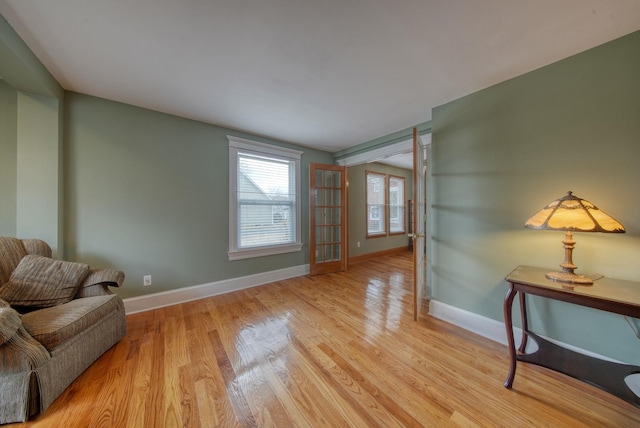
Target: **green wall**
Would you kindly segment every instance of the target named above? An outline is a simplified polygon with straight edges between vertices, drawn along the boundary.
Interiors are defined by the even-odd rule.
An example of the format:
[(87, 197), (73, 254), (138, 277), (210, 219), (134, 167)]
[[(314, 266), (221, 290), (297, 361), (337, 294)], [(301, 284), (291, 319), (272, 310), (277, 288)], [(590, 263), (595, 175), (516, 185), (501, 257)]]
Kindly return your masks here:
[(16, 235), (20, 237), (38, 237), (48, 242), (57, 256), (62, 256), (58, 251), (64, 233), (62, 226), (63, 186), (62, 143), (60, 123), (60, 101), (55, 98), (39, 94), (19, 92), (17, 106), (17, 184)]
[[(383, 237), (367, 238), (366, 209), (366, 171), (371, 171), (398, 176), (405, 178), (405, 201), (411, 200), (413, 191), (412, 180), (412, 171), (378, 163), (366, 163), (348, 168), (349, 189), (348, 194), (348, 220), (349, 232), (348, 236), (349, 256), (353, 257), (385, 250), (408, 246), (408, 233)], [(357, 247), (357, 241), (361, 244), (360, 248)]]
[(0, 15), (0, 75), (3, 79), (0, 91), (0, 122), (3, 126), (0, 136), (0, 151), (8, 157), (0, 163), (9, 163), (0, 183), (0, 197), (6, 197), (6, 206), (1, 211), (0, 229), (2, 233), (22, 237), (38, 237), (47, 241), (52, 248), (54, 256), (64, 258), (64, 252), (60, 250), (63, 245), (64, 232), (62, 228), (64, 195), (63, 191), (62, 110), (64, 91), (51, 75), (4, 19)]
[[(508, 286), (503, 277), (519, 264), (556, 268), (563, 258), (562, 232), (523, 229), (526, 219), (549, 202), (572, 190), (576, 196), (587, 199), (622, 222), (627, 234), (575, 234), (574, 262), (582, 273), (599, 273), (612, 277), (640, 281), (640, 270), (637, 262), (640, 246), (640, 167), (640, 31), (625, 37), (441, 106), (433, 110), (432, 146), (434, 190), (432, 212), (433, 250), (433, 297), (437, 300), (502, 322), (502, 302)], [(533, 298), (530, 307), (534, 330), (561, 341), (608, 356), (636, 364), (640, 362), (640, 342), (622, 317), (570, 305)]]
[(20, 92), (26, 92), (38, 94), (59, 99), (63, 98), (63, 89), (8, 23), (1, 14), (0, 17), (0, 77)]
[(0, 236), (14, 236), (16, 233), (16, 184), (17, 128), (17, 91), (11, 86), (3, 80), (0, 80), (0, 202)]
[[(312, 162), (333, 164), (332, 154), (296, 146), (304, 152), (302, 159), (302, 252), (228, 262), (228, 151), (226, 134), (283, 146), (289, 145), (218, 127), (75, 93), (65, 93), (4, 19), (0, 18), (0, 87), (0, 170), (0, 196), (3, 200), (0, 210), (0, 234), (44, 239), (53, 247), (55, 257), (87, 262), (96, 267), (112, 267), (124, 270), (128, 278), (119, 293), (124, 297), (135, 296), (301, 265), (308, 263), (308, 163)], [(141, 276), (153, 274), (153, 285), (143, 289)]]
[[(65, 114), (66, 230), (67, 251), (70, 259), (84, 261), (95, 267), (110, 266), (123, 270), (127, 276), (125, 286), (117, 292), (125, 298), (301, 265), (308, 263), (308, 166), (310, 162), (332, 164), (332, 154), (281, 143), (231, 130), (77, 93), (67, 93)], [(228, 262), (228, 135), (304, 150), (301, 165), (303, 252)], [(153, 286), (142, 288), (143, 275), (153, 275)]]
[[(95, 267), (112, 267), (125, 271), (127, 278), (119, 293), (124, 297), (136, 296), (295, 266), (308, 263), (308, 163), (312, 162), (333, 164), (332, 154), (295, 146), (304, 152), (302, 159), (302, 252), (228, 262), (228, 151), (226, 134), (283, 146), (289, 145), (222, 128), (84, 95), (65, 92), (4, 19), (0, 19), (0, 86), (0, 198), (0, 234), (44, 239), (53, 247), (55, 257), (91, 263)], [(153, 285), (143, 289), (141, 276), (153, 274)]]

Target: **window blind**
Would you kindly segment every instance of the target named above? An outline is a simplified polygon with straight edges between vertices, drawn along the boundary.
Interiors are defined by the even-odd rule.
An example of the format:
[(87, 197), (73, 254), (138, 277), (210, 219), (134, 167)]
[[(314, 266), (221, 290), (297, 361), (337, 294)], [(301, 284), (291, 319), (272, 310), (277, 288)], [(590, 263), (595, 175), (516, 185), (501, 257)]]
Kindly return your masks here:
[(246, 150), (238, 150), (237, 163), (237, 215), (238, 233), (237, 240), (239, 249), (270, 245), (290, 244), (296, 242), (296, 191), (295, 162), (289, 159), (271, 155), (266, 155)]

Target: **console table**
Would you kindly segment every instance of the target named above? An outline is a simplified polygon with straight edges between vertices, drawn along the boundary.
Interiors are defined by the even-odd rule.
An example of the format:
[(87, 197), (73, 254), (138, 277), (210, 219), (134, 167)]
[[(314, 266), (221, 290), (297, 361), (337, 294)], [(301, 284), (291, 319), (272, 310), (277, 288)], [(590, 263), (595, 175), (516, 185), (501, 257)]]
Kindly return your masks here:
[[(510, 358), (510, 368), (504, 386), (510, 389), (513, 384), (518, 360), (546, 367), (568, 375), (586, 382), (640, 407), (640, 398), (625, 384), (625, 378), (631, 374), (640, 373), (640, 366), (621, 364), (599, 359), (572, 351), (542, 338), (528, 329), (526, 294), (530, 294), (636, 318), (640, 318), (640, 283), (603, 277), (594, 281), (593, 285), (568, 284), (547, 279), (544, 274), (550, 269), (523, 266), (519, 266), (505, 278), (510, 284), (504, 303), (504, 315)], [(522, 341), (516, 351), (512, 320), (512, 308), (515, 295), (519, 293), (519, 299), (522, 321)], [(529, 336), (537, 343), (538, 349), (534, 352), (526, 354), (525, 350)]]

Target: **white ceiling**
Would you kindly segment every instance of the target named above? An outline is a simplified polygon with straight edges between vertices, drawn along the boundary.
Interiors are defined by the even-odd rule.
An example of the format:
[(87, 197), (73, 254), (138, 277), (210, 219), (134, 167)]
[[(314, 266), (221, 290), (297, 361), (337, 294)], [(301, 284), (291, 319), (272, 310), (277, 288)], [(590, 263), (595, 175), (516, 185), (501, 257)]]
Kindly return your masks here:
[(640, 0), (222, 0), (0, 0), (0, 12), (65, 89), (121, 102), (333, 152), (430, 120), (431, 108), (640, 29)]
[(413, 153), (400, 153), (393, 156), (377, 161), (377, 162), (406, 169), (413, 170)]

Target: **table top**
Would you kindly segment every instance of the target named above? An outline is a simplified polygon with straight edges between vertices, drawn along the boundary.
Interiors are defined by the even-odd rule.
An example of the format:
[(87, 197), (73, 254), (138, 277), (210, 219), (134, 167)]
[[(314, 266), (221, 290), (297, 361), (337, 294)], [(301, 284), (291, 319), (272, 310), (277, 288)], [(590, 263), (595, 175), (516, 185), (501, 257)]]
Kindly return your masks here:
[(562, 292), (595, 299), (622, 303), (640, 308), (640, 282), (637, 282), (604, 277), (600, 275), (587, 276), (594, 280), (593, 285), (586, 285), (565, 283), (552, 280), (545, 277), (546, 272), (554, 271), (552, 269), (527, 266), (518, 266), (505, 278), (508, 282), (529, 285), (537, 287), (544, 288), (558, 292)]

